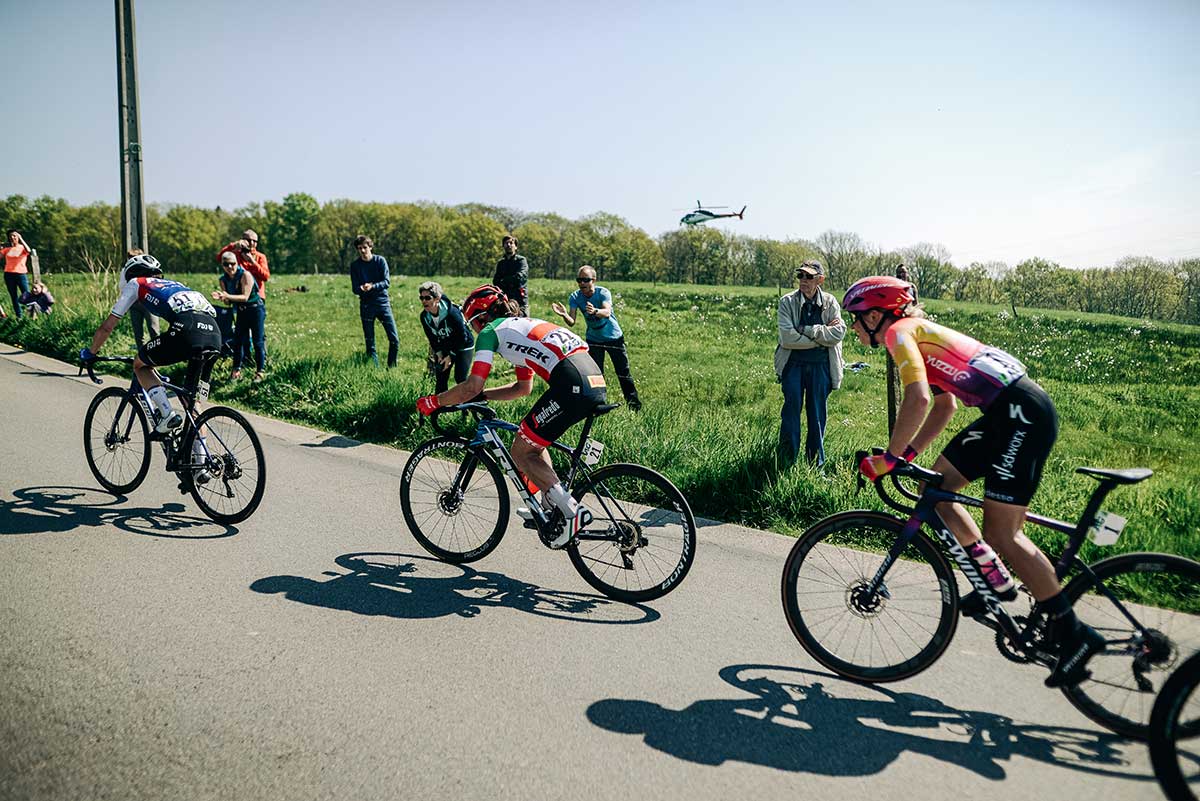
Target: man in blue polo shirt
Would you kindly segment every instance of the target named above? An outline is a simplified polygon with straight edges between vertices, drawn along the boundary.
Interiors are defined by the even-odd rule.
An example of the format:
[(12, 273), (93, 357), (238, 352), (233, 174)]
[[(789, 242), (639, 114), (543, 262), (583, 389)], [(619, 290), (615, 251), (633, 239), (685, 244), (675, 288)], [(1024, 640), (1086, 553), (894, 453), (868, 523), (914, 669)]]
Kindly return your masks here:
[(640, 411), (641, 403), (630, 370), (623, 334), (614, 312), (611, 292), (596, 284), (597, 273), (591, 266), (585, 265), (579, 269), (577, 276), (578, 289), (570, 295), (567, 309), (557, 302), (552, 304), (552, 308), (570, 327), (576, 323), (576, 310), (583, 312), (586, 328), (586, 340), (591, 356), (603, 372), (606, 352), (611, 356), (622, 392), (627, 404), (632, 411)]
[(378, 359), (375, 346), (375, 320), (379, 319), (383, 325), (389, 344), (387, 367), (392, 368), (396, 366), (398, 354), (398, 334), (391, 307), (388, 290), (390, 283), (389, 267), (384, 257), (372, 253), (373, 241), (365, 235), (358, 235), (353, 242), (359, 257), (349, 266), (353, 292), (360, 297), (360, 314), (367, 356), (378, 366)]

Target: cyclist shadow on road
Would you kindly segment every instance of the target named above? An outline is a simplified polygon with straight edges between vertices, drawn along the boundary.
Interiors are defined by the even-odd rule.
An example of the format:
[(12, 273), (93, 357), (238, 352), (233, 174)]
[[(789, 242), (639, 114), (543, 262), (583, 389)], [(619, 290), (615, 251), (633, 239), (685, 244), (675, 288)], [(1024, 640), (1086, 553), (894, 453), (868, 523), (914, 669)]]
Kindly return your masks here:
[(27, 534), (75, 531), (84, 528), (102, 528), (113, 526), (124, 531), (146, 536), (181, 539), (211, 539), (228, 537), (239, 533), (236, 527), (213, 522), (206, 517), (184, 514), (185, 506), (179, 503), (168, 503), (156, 508), (126, 506), (128, 498), (92, 488), (64, 486), (40, 486), (13, 490), (14, 501), (0, 499), (0, 534)]
[(1006, 777), (1005, 762), (1021, 757), (1090, 773), (1153, 782), (1152, 775), (1131, 775), (1128, 758), (1118, 749), (1128, 742), (1112, 734), (1067, 727), (1019, 724), (1009, 718), (988, 712), (956, 709), (933, 698), (845, 681), (831, 674), (769, 665), (732, 665), (719, 671), (722, 679), (753, 697), (749, 698), (700, 700), (681, 710), (673, 710), (648, 701), (607, 699), (592, 704), (586, 712), (591, 723), (613, 732), (642, 735), (646, 745), (676, 757), (710, 766), (732, 760), (790, 771), (837, 776), (865, 776), (881, 772), (906, 752), (920, 754), (973, 771), (982, 777), (998, 780)]
[(547, 589), (492, 572), (478, 571), (468, 566), (446, 563), (427, 557), (393, 553), (356, 553), (340, 555), (334, 562), (348, 572), (325, 571), (326, 581), (287, 575), (273, 576), (255, 580), (249, 588), (262, 594), (280, 594), (292, 601), (365, 615), (417, 619), (455, 615), (467, 618), (476, 617), (488, 608), (507, 608), (542, 616), (574, 621), (604, 624), (628, 624), (649, 622), (658, 618), (660, 613), (643, 605), (619, 603), (599, 595)]

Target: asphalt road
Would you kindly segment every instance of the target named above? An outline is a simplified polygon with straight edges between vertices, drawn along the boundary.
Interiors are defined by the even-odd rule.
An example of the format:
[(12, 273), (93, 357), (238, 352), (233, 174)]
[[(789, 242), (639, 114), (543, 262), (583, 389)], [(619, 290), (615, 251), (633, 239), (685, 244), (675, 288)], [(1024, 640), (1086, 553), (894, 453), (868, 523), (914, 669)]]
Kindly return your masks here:
[(256, 417), (269, 465), (266, 498), (254, 517), (234, 528), (209, 523), (163, 471), (159, 452), (147, 483), (125, 500), (100, 492), (82, 456), (82, 417), (96, 388), (62, 363), (0, 347), (0, 799), (274, 799), (375, 798), (600, 799), (670, 798), (963, 799), (995, 795), (1023, 799), (1158, 799), (1145, 748), (1100, 731), (1042, 683), (1042, 671), (1005, 662), (982, 627), (964, 624), (943, 660), (912, 680), (876, 688), (855, 686), (823, 672), (794, 641), (780, 609), (778, 583), (791, 539), (736, 526), (705, 525), (692, 572), (673, 595), (639, 608), (597, 596), (574, 572), (564, 554), (544, 550), (530, 533), (516, 527), (493, 555), (467, 568), (428, 559), (403, 526), (396, 489), (406, 454)]

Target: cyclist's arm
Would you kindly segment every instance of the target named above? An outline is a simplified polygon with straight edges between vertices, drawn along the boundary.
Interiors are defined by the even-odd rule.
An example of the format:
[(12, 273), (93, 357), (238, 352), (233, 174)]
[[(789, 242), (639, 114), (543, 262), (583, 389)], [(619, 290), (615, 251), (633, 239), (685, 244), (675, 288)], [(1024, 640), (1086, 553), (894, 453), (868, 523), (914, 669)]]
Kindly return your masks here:
[(955, 414), (957, 404), (955, 396), (947, 392), (942, 392), (933, 396), (932, 407), (920, 428), (910, 444), (919, 453), (925, 451), (928, 447), (946, 427)]
[(531, 377), (527, 379), (519, 379), (507, 385), (486, 390), (486, 397), (488, 401), (497, 400), (502, 401), (515, 399), (529, 395), (532, 391), (533, 381)]
[(465, 381), (454, 386), (437, 396), (438, 403), (442, 406), (453, 405), (469, 401), (483, 390), (485, 383), (485, 379), (475, 374), (470, 374)]
[(101, 325), (95, 333), (90, 349), (93, 354), (98, 354), (105, 343), (115, 328), (122, 318), (114, 314), (111, 314)]
[(929, 385), (924, 381), (917, 381), (905, 386), (902, 401), (895, 421), (892, 435), (889, 441), (888, 450), (893, 456), (900, 457), (906, 448), (914, 439), (926, 418), (931, 402)]

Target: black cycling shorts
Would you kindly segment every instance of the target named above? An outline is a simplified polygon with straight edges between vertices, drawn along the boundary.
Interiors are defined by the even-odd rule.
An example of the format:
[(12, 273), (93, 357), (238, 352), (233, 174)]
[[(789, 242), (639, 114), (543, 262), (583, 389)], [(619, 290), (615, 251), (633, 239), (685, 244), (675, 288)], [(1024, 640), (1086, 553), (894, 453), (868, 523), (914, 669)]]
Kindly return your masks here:
[[(205, 350), (221, 351), (222, 339), (216, 317), (202, 312), (183, 313), (159, 336), (145, 343), (139, 351), (139, 357), (143, 363), (157, 367), (163, 367), (191, 359)], [(189, 370), (186, 388), (195, 390), (195, 381), (208, 379), (208, 375), (192, 375), (193, 370)], [(206, 372), (211, 372), (212, 361), (209, 361)]]
[(1027, 507), (1040, 482), (1044, 466), (1058, 434), (1058, 418), (1054, 404), (1045, 391), (1025, 375), (1003, 391), (989, 406), (980, 418), (957, 434), (941, 453), (969, 482), (984, 477), (985, 498)]
[(521, 422), (519, 433), (528, 443), (544, 448), (564, 434), (570, 427), (586, 418), (594, 408), (606, 402), (606, 389), (603, 375), (593, 359), (584, 351), (569, 356), (555, 367), (550, 375), (549, 388), (537, 401)]

